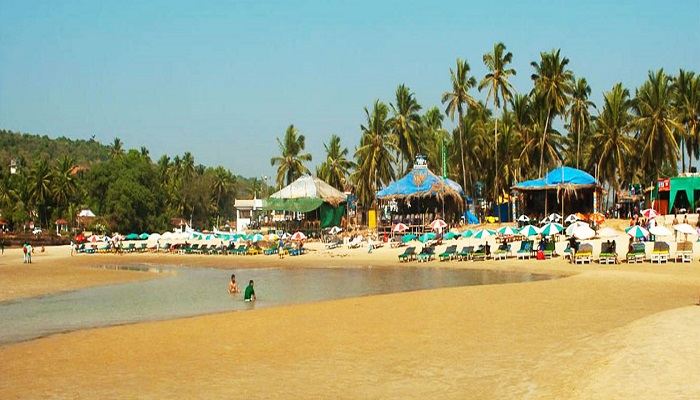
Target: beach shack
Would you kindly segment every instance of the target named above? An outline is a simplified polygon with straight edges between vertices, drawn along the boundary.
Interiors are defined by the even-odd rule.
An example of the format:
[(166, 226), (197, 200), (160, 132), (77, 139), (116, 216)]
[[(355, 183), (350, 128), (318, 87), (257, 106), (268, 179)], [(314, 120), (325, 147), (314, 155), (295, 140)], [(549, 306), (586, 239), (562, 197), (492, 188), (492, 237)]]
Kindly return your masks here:
[(254, 199), (236, 199), (234, 203), (234, 207), (236, 211), (236, 231), (241, 232), (247, 230), (253, 221), (255, 221), (258, 216), (263, 209), (263, 199), (252, 198)]
[(700, 206), (700, 175), (692, 173), (687, 173), (676, 177), (659, 179), (655, 196), (655, 209), (662, 214), (669, 213), (694, 213)]
[(264, 210), (283, 211), (293, 218), (286, 218), (282, 221), (275, 221), (276, 228), (288, 231), (303, 231), (308, 237), (319, 237), (322, 229), (340, 225), (345, 214), (346, 194), (340, 191), (318, 178), (308, 175), (304, 175), (272, 195), (264, 202)]
[(406, 176), (392, 183), (377, 193), (379, 208), (377, 219), (377, 232), (389, 232), (394, 223), (404, 223), (411, 232), (421, 232), (434, 220), (439, 218), (449, 222), (458, 222), (465, 209), (465, 201), (463, 189), (459, 184), (449, 179), (438, 176), (429, 170), (425, 158), (418, 156), (413, 168)]
[(512, 187), (513, 191), (517, 193), (520, 197), (518, 214), (525, 214), (540, 218), (552, 212), (557, 212), (565, 215), (578, 212), (585, 213), (598, 212), (597, 200), (603, 195), (603, 188), (595, 178), (584, 171), (569, 167), (560, 167), (551, 171), (542, 178), (520, 182)]

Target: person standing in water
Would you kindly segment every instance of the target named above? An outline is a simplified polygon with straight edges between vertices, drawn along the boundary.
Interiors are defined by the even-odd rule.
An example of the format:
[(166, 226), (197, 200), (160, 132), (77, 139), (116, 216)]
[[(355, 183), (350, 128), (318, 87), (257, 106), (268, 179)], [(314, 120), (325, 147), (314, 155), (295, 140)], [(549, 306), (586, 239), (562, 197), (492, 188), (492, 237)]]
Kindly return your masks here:
[(250, 280), (248, 285), (245, 290), (244, 297), (244, 301), (248, 302), (255, 301), (256, 297), (254, 289), (254, 281)]
[(235, 274), (232, 274), (231, 277), (231, 282), (230, 280), (228, 290), (229, 294), (234, 294), (239, 292), (239, 289), (237, 285)]

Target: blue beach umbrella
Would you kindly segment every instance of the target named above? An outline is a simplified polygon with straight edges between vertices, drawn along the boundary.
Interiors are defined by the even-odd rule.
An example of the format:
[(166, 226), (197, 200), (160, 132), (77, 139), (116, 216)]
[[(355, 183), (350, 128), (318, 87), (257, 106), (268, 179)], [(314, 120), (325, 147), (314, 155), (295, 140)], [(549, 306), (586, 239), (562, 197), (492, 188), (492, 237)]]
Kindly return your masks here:
[(540, 229), (532, 225), (527, 225), (520, 229), (519, 233), (524, 236), (529, 237), (534, 236), (540, 234)]
[(414, 234), (407, 234), (409, 235), (404, 235), (401, 239), (402, 243), (406, 243), (412, 240), (416, 239), (416, 235)]
[(137, 240), (139, 236), (135, 233), (131, 233), (125, 236), (125, 240)]
[(649, 232), (644, 228), (640, 226), (636, 225), (634, 225), (634, 226), (626, 228), (625, 231), (627, 234), (638, 239), (649, 236)]
[(436, 235), (433, 233), (423, 233), (418, 239), (421, 243), (425, 243), (430, 240), (432, 240), (436, 238)]
[(138, 237), (140, 240), (144, 240), (148, 239), (150, 235), (147, 233), (143, 233), (138, 236)]
[(562, 225), (557, 223), (548, 223), (542, 228), (541, 233), (542, 235), (547, 236), (551, 236), (559, 233), (563, 231), (564, 229)]
[(495, 235), (495, 231), (490, 229), (482, 229), (478, 231), (473, 235), (474, 238), (479, 239), (487, 238), (491, 236)]
[(453, 232), (448, 232), (444, 237), (445, 240), (449, 240), (454, 238), (460, 235), (458, 235)]

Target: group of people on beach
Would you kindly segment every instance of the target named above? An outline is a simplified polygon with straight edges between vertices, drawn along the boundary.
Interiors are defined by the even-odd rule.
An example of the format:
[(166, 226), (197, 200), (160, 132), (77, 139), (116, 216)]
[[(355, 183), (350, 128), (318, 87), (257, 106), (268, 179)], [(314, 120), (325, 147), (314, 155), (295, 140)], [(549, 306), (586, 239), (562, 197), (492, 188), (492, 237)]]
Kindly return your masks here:
[[(248, 285), (245, 289), (244, 294), (244, 301), (248, 302), (255, 301), (256, 297), (254, 289), (254, 281), (250, 280)], [(232, 274), (228, 289), (228, 294), (233, 295), (239, 293), (240, 291), (238, 287), (235, 274)]]
[(24, 263), (32, 263), (32, 259), (31, 258), (33, 249), (30, 243), (24, 241), (23, 245), (23, 249)]

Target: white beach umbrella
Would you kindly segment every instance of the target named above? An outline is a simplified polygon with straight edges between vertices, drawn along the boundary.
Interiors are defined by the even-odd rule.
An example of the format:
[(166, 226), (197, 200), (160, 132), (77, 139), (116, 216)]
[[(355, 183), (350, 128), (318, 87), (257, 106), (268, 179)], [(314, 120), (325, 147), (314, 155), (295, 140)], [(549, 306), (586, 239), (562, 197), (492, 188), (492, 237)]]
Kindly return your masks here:
[(646, 218), (650, 219), (653, 218), (654, 218), (659, 215), (658, 214), (655, 210), (650, 208), (651, 209), (646, 209), (642, 211), (642, 215)]
[(553, 222), (557, 222), (561, 220), (562, 218), (562, 216), (556, 213), (553, 213), (549, 215), (548, 219)]
[(678, 224), (673, 226), (675, 230), (681, 233), (688, 234), (695, 234), (696, 232), (694, 228), (691, 225), (684, 223), (682, 224)]
[(527, 225), (520, 229), (519, 233), (527, 237), (534, 236), (540, 234), (540, 229), (532, 225)]
[(577, 221), (569, 225), (565, 230), (565, 234), (568, 236), (572, 236), (577, 228), (585, 226), (590, 226), (586, 223), (581, 221)]
[(517, 220), (520, 222), (529, 222), (530, 220), (530, 219), (527, 215), (523, 214)]
[(402, 223), (397, 223), (392, 227), (392, 231), (395, 232), (402, 232), (407, 230), (408, 228), (408, 226), (406, 224)]
[(174, 237), (174, 233), (170, 231), (169, 231), (162, 233), (161, 239), (173, 239)]
[(569, 217), (568, 215), (564, 221), (564, 222), (568, 224), (571, 224), (575, 222), (580, 220), (580, 218), (575, 214), (570, 214)]
[(495, 231), (490, 229), (482, 229), (478, 231), (473, 235), (474, 238), (479, 239), (487, 238), (491, 236), (495, 235)]
[(431, 229), (436, 230), (447, 227), (447, 223), (441, 219), (437, 219), (430, 223), (430, 225)]
[(291, 235), (291, 240), (303, 240), (307, 238), (305, 234), (299, 231), (298, 231)]
[(501, 235), (507, 236), (511, 236), (514, 235), (518, 233), (518, 231), (514, 229), (510, 226), (505, 226), (500, 228), (496, 231)]
[(579, 239), (584, 240), (593, 238), (595, 236), (596, 232), (586, 224), (585, 225), (579, 226), (573, 231), (573, 236)]
[(669, 236), (673, 235), (673, 232), (672, 232), (667, 228), (663, 226), (659, 225), (658, 225), (649, 229), (649, 233), (650, 233), (656, 236)]
[(342, 231), (342, 230), (343, 229), (338, 226), (334, 226), (330, 228), (329, 233), (332, 234), (336, 234)]
[(148, 240), (151, 241), (156, 241), (162, 237), (161, 234), (157, 233), (153, 233), (149, 235)]
[(636, 225), (633, 226), (625, 229), (625, 232), (630, 236), (637, 238), (647, 237), (649, 233), (646, 229), (640, 226)]
[(621, 232), (609, 227), (601, 228), (598, 232), (598, 236), (602, 238), (616, 237), (621, 235), (622, 233)]

